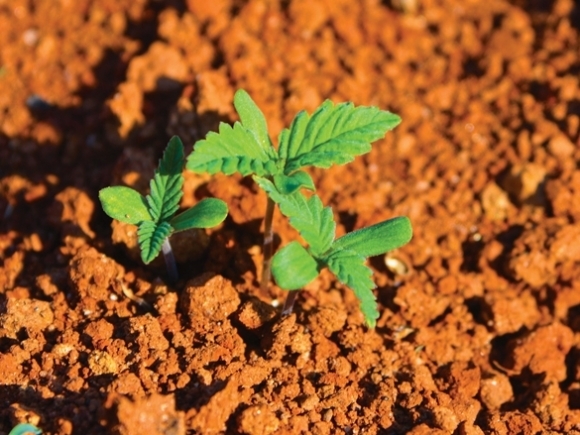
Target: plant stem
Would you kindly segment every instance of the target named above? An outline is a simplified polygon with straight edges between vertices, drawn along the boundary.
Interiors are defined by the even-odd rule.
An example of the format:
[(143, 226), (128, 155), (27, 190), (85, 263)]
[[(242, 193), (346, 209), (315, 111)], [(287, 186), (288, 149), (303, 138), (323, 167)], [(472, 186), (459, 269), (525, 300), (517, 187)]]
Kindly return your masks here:
[(272, 224), (275, 205), (274, 201), (268, 197), (267, 206), (264, 222), (263, 260), (262, 271), (261, 277), (260, 290), (263, 295), (267, 295), (270, 281), (271, 279), (271, 261), (273, 249), (273, 231)]
[(297, 298), (299, 292), (297, 291), (290, 291), (285, 301), (282, 312), (282, 316), (284, 316), (288, 315), (292, 313), (294, 304)]
[(177, 283), (178, 279), (179, 279), (178, 274), (177, 265), (175, 259), (170, 242), (168, 237), (166, 237), (163, 242), (162, 246), (162, 250), (170, 282), (173, 284)]

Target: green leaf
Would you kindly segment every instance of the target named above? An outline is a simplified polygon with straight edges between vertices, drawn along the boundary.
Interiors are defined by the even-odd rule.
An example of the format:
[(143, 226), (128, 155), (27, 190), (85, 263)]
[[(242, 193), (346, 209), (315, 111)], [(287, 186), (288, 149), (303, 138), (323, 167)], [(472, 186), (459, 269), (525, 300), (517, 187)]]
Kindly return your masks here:
[(372, 107), (361, 106), (356, 107), (351, 103), (334, 104), (327, 99), (310, 117), (304, 110), (296, 116), (289, 129), (283, 130), (279, 138), (279, 157), (286, 162), (283, 173), (289, 174), (302, 167), (310, 165), (323, 168), (327, 168), (334, 164), (342, 164), (352, 161), (354, 157), (371, 151), (370, 143), (383, 137), (385, 133), (400, 123), (401, 119), (398, 115)]
[(114, 186), (104, 188), (99, 191), (99, 198), (103, 209), (107, 215), (114, 219), (131, 224), (138, 224), (143, 221), (148, 221), (152, 219), (148, 209), (146, 199), (135, 190), (125, 186)]
[(160, 161), (154, 176), (150, 183), (150, 193), (147, 197), (147, 201), (149, 205), (149, 211), (154, 221), (159, 222), (166, 221), (172, 217), (178, 209), (180, 200), (183, 194), (182, 190), (183, 182), (183, 178), (182, 174), (184, 159), (184, 151), (182, 142), (177, 136), (173, 136), (169, 142)]
[(9, 433), (9, 435), (20, 435), (31, 434), (40, 435), (42, 432), (42, 430), (35, 426), (31, 424), (27, 423), (18, 423)]
[(224, 201), (214, 198), (205, 198), (191, 208), (172, 218), (169, 222), (175, 232), (182, 231), (194, 228), (210, 228), (215, 226), (222, 222), (226, 218), (228, 211), (227, 206)]
[(298, 191), (288, 195), (281, 193), (271, 181), (260, 177), (254, 176), (255, 181), (269, 196), (272, 200), (278, 204), (282, 213), (290, 219), (290, 223), (301, 235), (308, 244), (313, 255), (318, 257), (325, 253), (331, 246), (334, 239), (336, 225), (333, 218), (333, 214), (330, 207), (324, 207), (319, 197), (313, 194), (308, 200)]
[(195, 143), (193, 152), (188, 156), (186, 168), (194, 172), (206, 172), (213, 174), (220, 172), (229, 175), (238, 172), (245, 176), (249, 174), (254, 174), (267, 176), (279, 172), (276, 165), (276, 154), (273, 148), (263, 148), (256, 136), (237, 121), (232, 127), (225, 123), (220, 123), (219, 133), (209, 132), (205, 139)]
[(339, 251), (334, 251), (325, 261), (328, 267), (336, 276), (338, 280), (353, 290), (360, 303), (360, 308), (365, 318), (366, 324), (372, 328), (376, 325), (376, 321), (379, 316), (375, 297), (372, 291), (376, 286), (372, 279), (372, 270), (365, 265), (365, 257), (353, 251), (345, 250)]
[(316, 260), (310, 255), (306, 249), (297, 242), (295, 240), (277, 251), (272, 260), (272, 265), (271, 269), (276, 282), (282, 289), (289, 290), (299, 290), (312, 281), (318, 276), (318, 269)]
[(138, 240), (141, 252), (141, 258), (146, 265), (156, 258), (161, 251), (163, 242), (172, 232), (172, 228), (170, 224), (165, 221), (158, 223), (147, 221), (139, 223), (138, 230)]
[(234, 95), (234, 106), (240, 117), (241, 125), (254, 135), (257, 143), (268, 153), (272, 146), (268, 133), (266, 119), (261, 111), (246, 91), (240, 88)]
[(412, 227), (410, 221), (407, 217), (396, 217), (371, 226), (354, 231), (339, 238), (332, 244), (332, 251), (342, 249), (351, 250), (364, 257), (369, 257), (382, 254), (402, 246), (409, 242), (412, 237)]
[(274, 175), (273, 180), (275, 185), (278, 190), (285, 195), (293, 193), (301, 188), (306, 188), (310, 190), (314, 191), (315, 189), (314, 183), (310, 175), (303, 171), (298, 171), (288, 176), (288, 175), (283, 174)]

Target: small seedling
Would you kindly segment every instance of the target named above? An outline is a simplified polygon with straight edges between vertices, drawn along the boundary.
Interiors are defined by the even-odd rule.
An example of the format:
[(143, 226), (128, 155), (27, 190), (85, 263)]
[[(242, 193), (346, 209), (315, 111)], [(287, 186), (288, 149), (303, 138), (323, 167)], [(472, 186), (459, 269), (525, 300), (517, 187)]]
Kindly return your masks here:
[[(370, 151), (372, 142), (381, 138), (402, 121), (398, 115), (373, 107), (355, 106), (351, 103), (335, 104), (327, 99), (311, 116), (304, 111), (297, 114), (289, 127), (280, 133), (277, 150), (273, 145), (268, 133), (265, 117), (245, 90), (238, 90), (234, 97), (234, 106), (241, 120), (232, 125), (220, 123), (219, 133), (210, 132), (205, 139), (197, 142), (192, 153), (188, 157), (186, 167), (195, 172), (222, 173), (229, 175), (238, 172), (244, 176), (251, 174), (271, 180), (278, 192), (288, 196), (302, 188), (315, 189), (313, 179), (301, 169), (309, 166), (328, 168), (334, 164), (345, 164)], [(264, 258), (260, 289), (265, 293), (270, 279), (270, 264), (273, 243), (272, 220), (274, 209), (274, 200), (269, 196), (265, 219)]]
[(161, 251), (163, 252), (170, 280), (175, 283), (178, 279), (177, 268), (169, 240), (169, 236), (175, 232), (196, 228), (209, 228), (217, 225), (223, 221), (227, 214), (227, 206), (223, 201), (215, 198), (206, 198), (191, 208), (175, 216), (179, 206), (180, 199), (183, 195), (182, 187), (184, 181), (182, 172), (185, 161), (183, 145), (178, 137), (174, 135), (169, 142), (150, 183), (150, 194), (145, 197), (134, 189), (124, 186), (115, 186), (102, 189), (98, 194), (104, 211), (109, 216), (120, 221), (138, 226), (138, 241), (143, 262), (147, 264), (156, 258)]
[[(321, 270), (326, 267), (344, 284), (353, 290), (360, 302), (360, 308), (369, 327), (374, 327), (379, 316), (374, 295), (372, 291), (375, 287), (372, 277), (372, 270), (364, 264), (368, 257), (379, 255), (404, 245), (409, 242), (412, 236), (412, 228), (408, 217), (396, 217), (365, 228), (354, 231), (335, 240), (335, 225), (332, 209), (323, 205), (319, 197), (314, 195), (307, 199), (298, 191), (288, 195), (279, 191), (273, 182), (265, 178), (255, 176), (254, 179), (279, 206), (282, 213), (290, 218), (290, 223), (301, 235), (308, 244), (308, 250), (295, 241), (286, 245), (275, 254), (272, 260), (272, 272), (277, 284), (285, 290), (299, 290), (316, 278)], [(282, 314), (290, 314), (297, 292), (291, 292), (288, 297)]]
[(9, 433), (9, 435), (27, 435), (31, 434), (36, 435), (40, 435), (42, 432), (42, 430), (35, 426), (31, 424), (27, 423), (18, 423)]

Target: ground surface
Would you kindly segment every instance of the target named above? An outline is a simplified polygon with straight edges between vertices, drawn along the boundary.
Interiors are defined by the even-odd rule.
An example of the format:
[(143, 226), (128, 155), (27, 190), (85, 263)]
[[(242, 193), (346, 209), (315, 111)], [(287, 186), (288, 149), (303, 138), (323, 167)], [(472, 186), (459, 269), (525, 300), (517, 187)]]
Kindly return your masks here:
[[(170, 1), (124, 0), (4, 0), (0, 2), (0, 404), (0, 434), (19, 421), (32, 421), (51, 434), (311, 433), (316, 434), (503, 434), (580, 433), (580, 36), (579, 1), (411, 0)], [(106, 185), (125, 184), (144, 191), (170, 134), (179, 134), (188, 148), (223, 121), (235, 121), (231, 98), (237, 88), (245, 88), (265, 111), (274, 138), (301, 108), (311, 111), (326, 98), (377, 106), (400, 114), (404, 122), (353, 164), (314, 173), (322, 200), (333, 207), (342, 233), (397, 215), (409, 215), (416, 233), (411, 243), (386, 258), (372, 258), (381, 313), (376, 330), (367, 330), (352, 293), (325, 274), (300, 294), (294, 315), (281, 319), (271, 302), (285, 295), (274, 287), (268, 295), (259, 294), (257, 275), (261, 262), (261, 222), (266, 200), (249, 179), (187, 175), (184, 207), (210, 195), (225, 199), (231, 210), (225, 225), (207, 234), (188, 234), (179, 253), (182, 282), (170, 288), (162, 265), (145, 268), (134, 254), (134, 229), (112, 224), (100, 208), (96, 192)], [(278, 215), (274, 227), (282, 245), (296, 236)]]

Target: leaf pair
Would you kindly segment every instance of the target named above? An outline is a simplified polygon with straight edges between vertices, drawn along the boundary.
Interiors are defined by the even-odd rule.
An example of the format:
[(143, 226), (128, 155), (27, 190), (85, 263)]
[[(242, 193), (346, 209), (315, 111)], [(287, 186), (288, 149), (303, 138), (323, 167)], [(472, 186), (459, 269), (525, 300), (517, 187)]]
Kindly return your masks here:
[(187, 159), (187, 168), (195, 172), (207, 172), (211, 174), (222, 172), (227, 175), (238, 172), (244, 176), (252, 174), (273, 179), (276, 189), (285, 194), (290, 194), (302, 187), (314, 190), (314, 184), (310, 176), (299, 169), (309, 166), (327, 168), (334, 164), (343, 164), (352, 161), (357, 156), (368, 152), (372, 149), (370, 143), (383, 137), (386, 131), (390, 130), (401, 122), (399, 115), (373, 107), (355, 106), (351, 103), (335, 104), (327, 100), (311, 115), (303, 111), (297, 114), (290, 127), (280, 133), (278, 151), (274, 148), (269, 137), (265, 117), (246, 91), (239, 89), (234, 96), (234, 105), (241, 119), (232, 126), (224, 123), (220, 124), (219, 133), (209, 132), (205, 140), (197, 141), (194, 151)]
[(205, 198), (193, 207), (175, 216), (182, 196), (183, 178), (182, 172), (185, 161), (183, 145), (178, 137), (174, 135), (169, 142), (150, 183), (150, 194), (144, 197), (135, 190), (125, 186), (108, 187), (100, 190), (99, 196), (103, 209), (107, 215), (120, 221), (138, 226), (138, 240), (141, 252), (141, 259), (147, 264), (157, 257), (165, 239), (175, 232), (196, 228), (209, 228), (219, 224), (224, 220), (227, 214), (227, 206), (223, 201), (213, 198)]
[(301, 235), (309, 246), (308, 250), (295, 241), (288, 244), (275, 254), (272, 261), (272, 272), (278, 285), (287, 290), (299, 290), (316, 278), (321, 268), (328, 267), (341, 282), (353, 290), (360, 302), (360, 308), (369, 327), (374, 327), (379, 316), (372, 290), (376, 286), (371, 278), (372, 270), (364, 264), (368, 257), (382, 254), (406, 244), (412, 238), (412, 228), (408, 217), (397, 217), (350, 233), (335, 240), (335, 224), (331, 207), (324, 207), (319, 197), (314, 195), (307, 199), (299, 192), (288, 195), (281, 194), (273, 183), (265, 178), (254, 177), (255, 181), (264, 189), (279, 206), (281, 211), (290, 218), (290, 223)]

